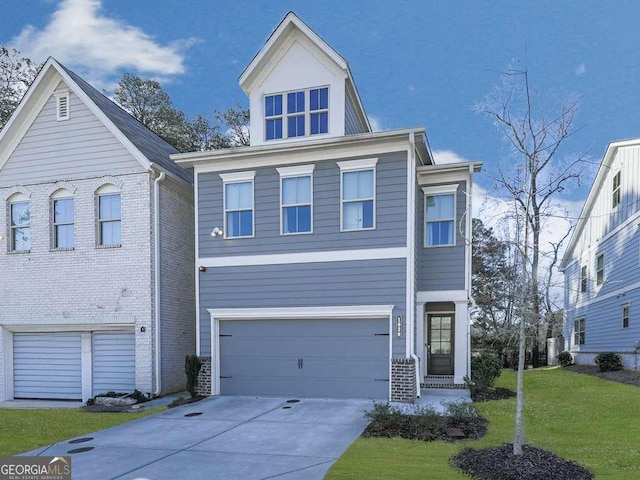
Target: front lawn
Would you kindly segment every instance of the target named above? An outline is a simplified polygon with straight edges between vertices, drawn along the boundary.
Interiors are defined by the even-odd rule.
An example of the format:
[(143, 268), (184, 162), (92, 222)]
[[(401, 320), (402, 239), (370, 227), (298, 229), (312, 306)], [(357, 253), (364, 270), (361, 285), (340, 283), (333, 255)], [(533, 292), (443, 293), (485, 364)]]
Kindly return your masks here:
[[(529, 370), (525, 374), (525, 427), (527, 443), (551, 451), (560, 456), (580, 463), (593, 472), (598, 480), (634, 480), (640, 477), (640, 388), (611, 382), (590, 376), (569, 372), (558, 368), (550, 369)], [(327, 479), (433, 479), (470, 480), (467, 476), (449, 466), (449, 458), (466, 447), (479, 448), (487, 446), (497, 446), (513, 441), (515, 399), (477, 403), (478, 409), (489, 422), (488, 434), (482, 439), (452, 443), (442, 442), (426, 442), (398, 439), (359, 438), (328, 472)], [(516, 373), (505, 369), (495, 385), (515, 390)]]
[(98, 430), (107, 428), (131, 421), (165, 409), (165, 406), (151, 410), (133, 413), (92, 413), (84, 411), (80, 408), (68, 409), (0, 409), (0, 456), (7, 456), (17, 454)]

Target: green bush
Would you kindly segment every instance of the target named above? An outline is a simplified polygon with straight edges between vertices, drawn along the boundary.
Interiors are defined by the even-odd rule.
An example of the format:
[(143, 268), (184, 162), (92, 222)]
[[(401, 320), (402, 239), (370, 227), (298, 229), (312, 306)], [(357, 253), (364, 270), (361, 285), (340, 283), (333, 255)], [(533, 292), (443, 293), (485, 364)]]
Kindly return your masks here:
[(187, 381), (186, 388), (192, 398), (195, 398), (197, 395), (198, 381), (198, 376), (202, 363), (198, 356), (194, 355), (188, 355), (185, 359), (185, 372), (187, 377)]
[(489, 353), (482, 353), (479, 355), (473, 356), (471, 360), (471, 381), (474, 387), (478, 389), (493, 387), (496, 379), (500, 376), (502, 369), (502, 363), (496, 355)]
[(611, 352), (602, 352), (597, 355), (595, 359), (596, 366), (598, 365), (600, 372), (615, 371), (622, 370), (623, 366), (621, 357), (617, 353)]
[(565, 367), (571, 365), (573, 362), (573, 358), (569, 351), (564, 351), (559, 354), (557, 358), (561, 366)]

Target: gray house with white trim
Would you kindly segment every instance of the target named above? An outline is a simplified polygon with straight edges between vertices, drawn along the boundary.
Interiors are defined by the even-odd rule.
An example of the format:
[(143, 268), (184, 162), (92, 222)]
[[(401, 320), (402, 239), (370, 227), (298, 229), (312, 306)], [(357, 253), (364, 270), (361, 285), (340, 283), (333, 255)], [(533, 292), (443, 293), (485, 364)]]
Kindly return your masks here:
[(251, 104), (251, 146), (224, 150), (171, 155), (178, 164), (194, 169), (196, 220), (197, 352), (205, 363), (200, 382), (204, 393), (216, 395), (232, 394), (389, 399), (413, 402), (420, 393), (420, 386), (434, 384), (449, 387), (462, 384), (470, 369), (469, 316), (471, 265), (471, 206), (473, 174), (481, 169), (478, 163), (435, 164), (423, 128), (372, 132), (347, 62), (294, 14), (289, 12), (238, 79)]
[(640, 177), (640, 138), (611, 143), (608, 147), (559, 267), (564, 274), (565, 321), (564, 326), (565, 350), (570, 351), (578, 364), (593, 364), (595, 356), (600, 352), (613, 351), (620, 355), (626, 368), (637, 368), (638, 354), (640, 350), (640, 279), (640, 190), (638, 186)]
[(14, 399), (58, 399), (84, 401), (97, 394), (111, 391), (126, 392), (165, 393), (184, 389), (184, 356), (195, 351), (194, 311), (193, 232), (194, 215), (192, 173), (169, 160), (176, 150), (67, 68), (51, 58), (44, 65), (16, 111), (0, 133), (0, 285), (0, 401)]

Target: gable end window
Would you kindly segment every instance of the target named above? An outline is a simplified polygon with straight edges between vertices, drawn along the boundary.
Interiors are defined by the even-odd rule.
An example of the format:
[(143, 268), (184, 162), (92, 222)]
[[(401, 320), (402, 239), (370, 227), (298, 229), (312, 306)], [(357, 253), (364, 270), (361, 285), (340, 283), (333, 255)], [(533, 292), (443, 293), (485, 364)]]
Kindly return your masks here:
[(56, 99), (56, 115), (57, 121), (69, 120), (70, 116), (69, 92), (65, 90), (63, 91), (53, 92)]
[(10, 251), (15, 252), (26, 252), (30, 251), (30, 204), (27, 196), (23, 194), (15, 194), (10, 200)]
[(612, 208), (617, 207), (621, 202), (621, 173), (620, 171), (615, 174), (613, 178), (612, 193)]
[(312, 233), (313, 178), (312, 173), (314, 169), (314, 165), (298, 166), (277, 168), (281, 179), (281, 235)]
[(328, 133), (329, 113), (329, 87), (320, 87), (309, 89), (266, 95), (264, 107), (265, 115), (265, 140), (273, 140), (307, 136)]
[(219, 174), (223, 181), (224, 234), (225, 238), (254, 237), (254, 183), (255, 171), (224, 174)]
[(98, 246), (108, 246), (113, 247), (121, 245), (121, 195), (118, 189), (112, 185), (105, 185), (98, 190)]
[(341, 172), (341, 231), (349, 231), (375, 229), (376, 169), (377, 159), (367, 159), (341, 162), (337, 162)]
[(627, 304), (622, 306), (622, 328), (628, 328), (629, 326), (629, 322), (630, 306)]
[(599, 254), (596, 259), (596, 284), (601, 286), (604, 282), (604, 254)]
[(585, 318), (574, 319), (574, 345), (585, 345)]
[(423, 191), (425, 195), (425, 231), (424, 236), (425, 247), (455, 246), (456, 237), (455, 239), (456, 198), (457, 184), (431, 187), (424, 187)]
[(74, 200), (69, 192), (65, 190), (58, 190), (52, 197), (52, 209), (53, 223), (52, 240), (54, 249), (72, 249), (74, 246)]
[(587, 291), (588, 278), (587, 273), (587, 267), (586, 265), (581, 267), (580, 276), (580, 292), (584, 292), (583, 293)]

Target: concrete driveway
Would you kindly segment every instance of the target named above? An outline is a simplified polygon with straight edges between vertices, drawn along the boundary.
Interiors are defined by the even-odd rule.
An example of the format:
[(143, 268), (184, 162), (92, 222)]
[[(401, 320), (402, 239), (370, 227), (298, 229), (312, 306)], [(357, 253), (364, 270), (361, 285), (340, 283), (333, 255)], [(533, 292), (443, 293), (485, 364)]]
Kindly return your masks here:
[[(122, 425), (52, 445), (24, 454), (51, 456), (72, 455), (72, 479), (151, 479), (191, 479), (322, 479), (331, 465), (361, 433), (367, 424), (362, 414), (374, 404), (366, 400), (301, 399), (290, 403), (281, 398), (229, 397), (212, 397), (196, 403), (176, 408)], [(92, 447), (89, 451), (70, 453), (85, 448)], [(84, 438), (91, 439), (76, 443)]]

